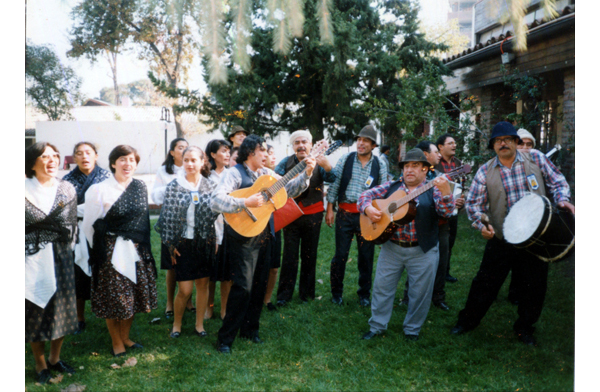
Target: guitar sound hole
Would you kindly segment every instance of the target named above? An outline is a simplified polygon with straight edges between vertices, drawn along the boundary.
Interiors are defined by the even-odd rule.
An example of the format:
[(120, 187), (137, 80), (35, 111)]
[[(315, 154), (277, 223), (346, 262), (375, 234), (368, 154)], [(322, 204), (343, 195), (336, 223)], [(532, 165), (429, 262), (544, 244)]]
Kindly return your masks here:
[(262, 190), (261, 193), (265, 201), (271, 200), (272, 196), (267, 190)]
[(392, 214), (397, 210), (397, 206), (395, 202), (393, 202), (388, 206), (388, 210), (390, 214)]

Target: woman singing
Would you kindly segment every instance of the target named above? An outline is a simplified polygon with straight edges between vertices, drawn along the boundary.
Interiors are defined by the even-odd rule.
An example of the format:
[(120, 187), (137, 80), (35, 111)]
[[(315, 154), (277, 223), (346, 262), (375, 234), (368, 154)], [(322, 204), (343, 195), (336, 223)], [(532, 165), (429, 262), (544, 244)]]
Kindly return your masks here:
[(85, 318), (85, 301), (90, 300), (91, 288), (91, 268), (89, 265), (89, 254), (87, 241), (82, 231), (81, 224), (83, 216), (85, 197), (85, 193), (91, 185), (101, 182), (110, 177), (111, 173), (107, 170), (101, 168), (96, 164), (98, 157), (97, 150), (94, 144), (84, 141), (76, 144), (73, 151), (73, 154), (77, 167), (62, 178), (72, 184), (75, 188), (77, 195), (77, 214), (79, 227), (78, 238), (76, 243), (74, 252), (75, 272), (75, 283), (77, 303), (77, 310), (78, 328), (75, 334), (81, 334), (86, 327)]
[[(75, 332), (77, 327), (76, 304), (72, 246), (77, 224), (77, 201), (75, 189), (70, 183), (56, 179), (60, 158), (58, 150), (51, 143), (39, 142), (26, 149), (25, 156), (25, 300), (25, 341), (30, 343), (35, 362), (37, 381), (43, 385), (51, 379), (51, 371), (74, 373), (73, 368), (60, 359), (62, 343), (65, 335)], [(50, 341), (50, 354), (47, 362), (45, 358), (45, 341)]]
[(148, 312), (157, 307), (156, 273), (155, 262), (151, 252), (150, 237), (150, 227), (147, 192), (145, 184), (133, 177), (140, 159), (136, 150), (132, 146), (120, 145), (112, 150), (109, 156), (110, 169), (114, 176), (98, 184), (92, 185), (86, 193), (84, 217), (82, 226), (86, 238), (91, 239), (90, 263), (92, 267), (92, 287), (91, 300), (92, 310), (98, 318), (105, 318), (112, 342), (111, 352), (115, 356), (125, 355), (126, 348), (139, 349), (141, 345), (130, 340), (129, 335), (135, 313)]
[(162, 242), (169, 251), (179, 289), (174, 302), (174, 321), (170, 336), (177, 339), (181, 333), (182, 319), (186, 304), (191, 296), (194, 284), (197, 292), (196, 303), (197, 308), (196, 317), (195, 334), (201, 337), (207, 336), (203, 323), (208, 300), (208, 290), (209, 278), (212, 271), (216, 252), (216, 238), (214, 224), (217, 214), (210, 209), (211, 194), (216, 185), (208, 179), (209, 169), (205, 154), (199, 147), (191, 146), (186, 149), (183, 155), (183, 164), (186, 174), (181, 174), (167, 186), (162, 211), (155, 228), (161, 235)]

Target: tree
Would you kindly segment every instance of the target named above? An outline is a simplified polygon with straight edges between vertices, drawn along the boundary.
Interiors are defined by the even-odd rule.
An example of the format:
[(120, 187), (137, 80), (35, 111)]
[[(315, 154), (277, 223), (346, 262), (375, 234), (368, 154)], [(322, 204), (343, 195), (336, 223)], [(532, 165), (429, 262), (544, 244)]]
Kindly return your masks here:
[[(128, 95), (132, 102), (133, 106), (145, 106), (170, 107), (175, 103), (174, 100), (167, 97), (163, 94), (157, 91), (148, 79), (141, 79), (130, 83), (119, 85), (119, 90), (124, 94)], [(108, 102), (115, 103), (114, 88), (106, 87), (101, 89), (99, 99)]]
[(84, 56), (92, 62), (96, 61), (98, 56), (105, 56), (110, 66), (113, 78), (114, 98), (114, 103), (120, 106), (120, 98), (117, 74), (117, 60), (118, 56), (129, 37), (128, 27), (123, 24), (123, 20), (118, 17), (120, 13), (128, 14), (132, 12), (134, 1), (130, 0), (108, 0), (101, 2), (93, 0), (84, 0), (73, 8), (71, 15), (74, 25), (70, 32), (70, 41), (72, 48), (67, 52), (67, 56), (78, 58)]
[(26, 96), (33, 101), (34, 106), (43, 113), (47, 115), (51, 121), (71, 119), (70, 110), (75, 104), (81, 102), (81, 95), (79, 91), (81, 81), (70, 67), (62, 65), (59, 58), (49, 46), (41, 45), (34, 45), (27, 40), (25, 52)]

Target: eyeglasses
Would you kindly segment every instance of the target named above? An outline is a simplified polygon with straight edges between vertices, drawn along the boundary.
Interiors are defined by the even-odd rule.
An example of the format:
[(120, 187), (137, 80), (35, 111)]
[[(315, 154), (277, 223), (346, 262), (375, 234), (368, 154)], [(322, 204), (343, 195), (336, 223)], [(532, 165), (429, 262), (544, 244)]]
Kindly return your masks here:
[(503, 142), (508, 145), (510, 144), (514, 144), (515, 140), (513, 137), (507, 137), (505, 138), (497, 138), (494, 140), (494, 144), (497, 145), (501, 145), (502, 143)]

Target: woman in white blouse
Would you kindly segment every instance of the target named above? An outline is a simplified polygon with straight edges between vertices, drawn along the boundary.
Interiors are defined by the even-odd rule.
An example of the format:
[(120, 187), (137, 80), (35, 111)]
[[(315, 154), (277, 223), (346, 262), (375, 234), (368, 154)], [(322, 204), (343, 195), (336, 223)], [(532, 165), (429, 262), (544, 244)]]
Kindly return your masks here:
[(185, 174), (181, 174), (167, 186), (163, 206), (155, 229), (160, 233), (162, 243), (168, 248), (179, 288), (174, 304), (174, 321), (170, 336), (175, 339), (181, 335), (182, 319), (186, 304), (191, 297), (194, 284), (196, 287), (197, 295), (196, 302), (198, 309), (196, 315), (195, 334), (200, 337), (208, 336), (203, 324), (207, 303), (209, 278), (212, 272), (216, 251), (216, 238), (214, 224), (217, 214), (211, 211), (211, 194), (216, 185), (208, 179), (209, 168), (205, 153), (198, 147), (192, 146), (186, 149), (183, 155)]
[[(226, 245), (224, 242), (224, 223), (222, 214), (219, 214), (215, 223), (215, 227), (218, 247), (217, 258), (211, 277), (211, 281), (209, 287), (209, 293), (208, 306), (204, 318), (209, 319), (213, 317), (216, 282), (220, 282), (221, 305), (220, 312), (221, 320), (225, 317), (227, 301), (232, 282), (230, 270), (226, 252)], [(206, 148), (206, 154), (210, 164), (211, 170), (209, 179), (216, 185), (219, 183), (222, 173), (228, 168), (230, 161), (230, 153), (231, 145), (227, 140), (217, 139), (209, 142)]]
[(135, 148), (125, 145), (121, 145), (114, 148), (109, 155), (109, 167), (114, 176), (104, 181), (91, 186), (85, 195), (84, 214), (82, 227), (86, 237), (90, 243), (90, 264), (92, 268), (92, 282), (91, 305), (92, 311), (97, 317), (105, 319), (112, 342), (111, 352), (115, 356), (125, 355), (126, 349), (141, 349), (141, 345), (132, 341), (129, 336), (135, 313), (148, 312), (157, 307), (156, 269), (150, 243), (150, 227), (147, 189), (143, 181), (132, 178), (140, 159)]
[[(178, 173), (184, 173), (182, 152), (188, 147), (188, 142), (183, 138), (176, 138), (171, 141), (170, 148), (162, 165), (157, 172), (153, 188), (151, 193), (151, 197), (154, 203), (159, 206), (163, 204), (166, 188), (169, 183), (178, 177)], [(169, 253), (167, 248), (161, 243), (161, 270), (166, 270), (166, 288), (167, 300), (165, 312), (166, 319), (173, 317), (173, 304), (176, 286), (175, 274), (173, 270)], [(186, 307), (192, 311), (196, 311), (190, 300)]]
[[(77, 224), (77, 199), (75, 190), (70, 183), (56, 179), (60, 158), (58, 150), (51, 143), (39, 142), (26, 149), (25, 158), (25, 342), (30, 343), (35, 362), (37, 382), (44, 384), (51, 379), (51, 371), (74, 373), (73, 368), (60, 359), (62, 343), (65, 335), (75, 332), (77, 328), (76, 303), (72, 248)], [(47, 362), (45, 358), (45, 343), (50, 340), (50, 354)]]

